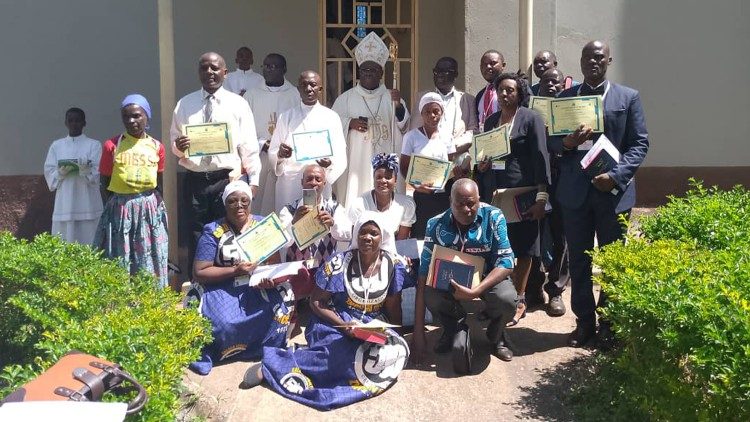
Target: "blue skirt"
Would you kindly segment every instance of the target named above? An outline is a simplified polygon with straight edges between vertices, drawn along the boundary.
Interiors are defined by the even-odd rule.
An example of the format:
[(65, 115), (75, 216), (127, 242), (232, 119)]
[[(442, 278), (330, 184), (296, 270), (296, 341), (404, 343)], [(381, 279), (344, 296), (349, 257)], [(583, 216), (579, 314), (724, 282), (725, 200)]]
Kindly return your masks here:
[[(319, 410), (329, 410), (354, 403), (382, 393), (396, 382), (398, 376), (408, 361), (409, 349), (406, 341), (394, 331), (387, 330), (388, 337), (385, 346), (366, 342), (343, 335), (339, 330), (312, 316), (306, 332), (307, 346), (284, 349), (269, 347), (264, 348), (262, 364), (263, 376), (273, 390), (285, 397)], [(345, 321), (352, 320), (348, 315), (340, 315)]]
[(264, 347), (285, 347), (290, 320), (294, 309), (294, 296), (290, 284), (284, 283), (272, 289), (257, 289), (244, 285), (235, 287), (233, 280), (222, 283), (198, 287), (201, 314), (211, 321), (213, 341), (202, 350), (201, 358), (189, 366), (197, 374), (205, 375), (210, 372), (214, 364), (228, 359), (255, 360), (260, 358)]

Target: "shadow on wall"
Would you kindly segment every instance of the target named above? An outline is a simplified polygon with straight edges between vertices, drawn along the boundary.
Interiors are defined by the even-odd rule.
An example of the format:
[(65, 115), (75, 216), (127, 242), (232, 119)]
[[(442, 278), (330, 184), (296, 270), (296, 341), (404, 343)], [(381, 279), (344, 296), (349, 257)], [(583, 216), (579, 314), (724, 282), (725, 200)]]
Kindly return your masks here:
[(0, 230), (7, 230), (19, 238), (32, 239), (35, 235), (51, 230), (51, 221), (54, 202), (54, 194), (49, 191), (43, 176), (2, 176), (0, 180)]

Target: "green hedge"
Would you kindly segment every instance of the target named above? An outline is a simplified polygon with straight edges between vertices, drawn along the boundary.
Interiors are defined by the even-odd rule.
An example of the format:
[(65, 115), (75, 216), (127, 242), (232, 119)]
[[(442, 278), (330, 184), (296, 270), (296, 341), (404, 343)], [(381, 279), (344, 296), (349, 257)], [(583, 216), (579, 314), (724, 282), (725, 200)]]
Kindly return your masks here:
[(179, 407), (179, 387), (184, 368), (199, 356), (201, 347), (210, 340), (209, 324), (194, 311), (184, 311), (177, 308), (179, 297), (171, 291), (158, 289), (153, 276), (143, 273), (131, 278), (126, 270), (86, 246), (68, 243), (49, 235), (40, 235), (31, 242), (16, 239), (8, 233), (0, 233), (0, 351), (0, 396), (4, 396), (53, 364), (61, 356), (70, 350), (75, 349), (119, 363), (146, 387), (150, 398), (146, 408), (131, 420), (172, 420)]
[(683, 198), (670, 198), (669, 203), (641, 221), (642, 237), (629, 237), (627, 243), (615, 243), (594, 253), (594, 262), (603, 270), (598, 280), (611, 299), (605, 312), (622, 342), (622, 348), (615, 354), (604, 359), (601, 379), (584, 391), (587, 396), (582, 414), (592, 417), (592, 409), (615, 409), (614, 419), (632, 419), (634, 414), (654, 420), (750, 420), (750, 192), (739, 187), (729, 191), (706, 189), (698, 184)]

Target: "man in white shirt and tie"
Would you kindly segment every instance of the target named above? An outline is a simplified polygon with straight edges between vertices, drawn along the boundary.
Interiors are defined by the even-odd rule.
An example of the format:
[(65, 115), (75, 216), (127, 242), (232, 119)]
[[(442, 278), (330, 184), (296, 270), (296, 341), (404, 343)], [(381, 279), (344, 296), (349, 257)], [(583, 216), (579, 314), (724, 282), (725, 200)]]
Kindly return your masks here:
[[(258, 181), (261, 168), (258, 152), (258, 145), (254, 120), (249, 104), (242, 97), (227, 90), (222, 87), (227, 71), (225, 60), (218, 54), (211, 51), (200, 56), (198, 72), (202, 88), (185, 96), (179, 100), (175, 108), (170, 133), (173, 153), (179, 158), (179, 164), (188, 170), (185, 181), (186, 195), (192, 215), (190, 219), (192, 231), (196, 234), (190, 245), (190, 257), (192, 258), (197, 238), (200, 234), (204, 225), (225, 215), (221, 194), (228, 183), (240, 177), (243, 170), (247, 174), (253, 193), (257, 192)], [(185, 151), (190, 147), (190, 138), (184, 134), (184, 125), (224, 122), (228, 124), (231, 141), (231, 149), (229, 153), (195, 157), (187, 157)]]

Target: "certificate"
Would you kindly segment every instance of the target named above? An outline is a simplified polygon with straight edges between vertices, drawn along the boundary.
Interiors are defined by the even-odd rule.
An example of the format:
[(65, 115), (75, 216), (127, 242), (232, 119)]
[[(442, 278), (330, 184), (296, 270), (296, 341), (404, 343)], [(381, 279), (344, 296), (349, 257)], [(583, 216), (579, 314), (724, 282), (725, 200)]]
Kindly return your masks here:
[(231, 140), (229, 128), (227, 123), (207, 123), (203, 124), (184, 125), (182, 133), (190, 139), (190, 146), (185, 152), (186, 157), (198, 157), (210, 155), (225, 154), (231, 152)]
[(549, 126), (550, 118), (550, 105), (552, 98), (547, 97), (535, 96), (530, 96), (529, 108), (535, 111), (541, 115), (544, 120), (545, 125)]
[(322, 158), (331, 157), (333, 154), (329, 130), (325, 130), (297, 133), (292, 133), (292, 138), (294, 157), (297, 162), (320, 159)]
[(550, 101), (550, 114), (549, 135), (564, 135), (572, 133), (582, 124), (586, 124), (593, 129), (593, 132), (604, 132), (604, 126), (603, 115), (604, 111), (601, 96), (583, 96), (579, 97), (559, 98)]
[(501, 158), (510, 154), (509, 125), (505, 124), (495, 129), (479, 134), (473, 136), (473, 153), (475, 162), (478, 163), (485, 157), (489, 157), (493, 160)]
[(275, 213), (272, 213), (256, 224), (248, 231), (235, 238), (235, 242), (247, 261), (259, 264), (264, 261), (288, 243), (289, 238), (278, 217)]
[(450, 171), (452, 166), (452, 162), (414, 154), (411, 158), (407, 174), (407, 183), (415, 185), (432, 184), (431, 188), (440, 189), (444, 189), (446, 183), (449, 177)]
[(317, 219), (318, 214), (315, 210), (311, 210), (291, 226), (293, 238), (300, 250), (304, 250), (322, 237), (329, 233), (329, 228)]

